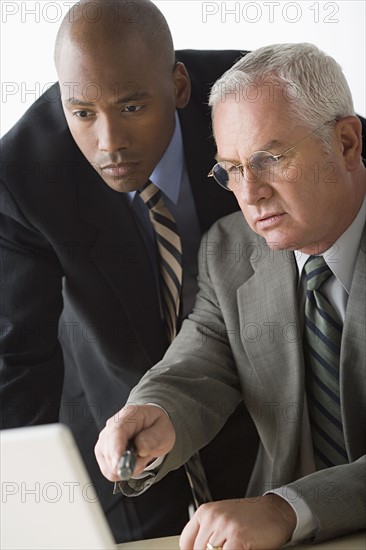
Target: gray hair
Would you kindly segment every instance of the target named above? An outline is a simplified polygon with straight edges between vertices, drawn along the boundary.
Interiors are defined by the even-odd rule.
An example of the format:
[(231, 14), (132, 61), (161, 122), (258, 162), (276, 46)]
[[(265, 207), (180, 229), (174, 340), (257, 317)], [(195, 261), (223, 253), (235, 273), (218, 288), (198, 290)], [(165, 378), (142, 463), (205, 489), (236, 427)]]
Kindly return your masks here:
[[(215, 82), (210, 94), (209, 103), (213, 110), (218, 103), (225, 101), (228, 96), (235, 96), (238, 101), (242, 99), (253, 102), (258, 100), (265, 87), (269, 87), (280, 86), (284, 97), (289, 101), (290, 109), (298, 122), (313, 131), (326, 123), (355, 114), (352, 97), (348, 84), (340, 66), (334, 59), (310, 43), (300, 43), (296, 44), (277, 44), (259, 48), (243, 57), (219, 79)], [(326, 125), (316, 136), (323, 141), (325, 146), (329, 151), (331, 138), (330, 125)]]

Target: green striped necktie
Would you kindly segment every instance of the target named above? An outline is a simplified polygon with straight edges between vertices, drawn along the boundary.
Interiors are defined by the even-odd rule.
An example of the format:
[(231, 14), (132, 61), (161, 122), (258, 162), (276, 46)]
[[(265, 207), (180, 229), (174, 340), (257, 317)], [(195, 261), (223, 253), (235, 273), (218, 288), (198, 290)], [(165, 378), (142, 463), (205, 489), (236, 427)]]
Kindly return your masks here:
[(347, 463), (348, 459), (346, 451), (342, 424), (340, 395), (339, 374), (340, 351), (342, 331), (342, 324), (335, 310), (325, 295), (322, 286), (331, 276), (332, 272), (322, 256), (310, 256), (304, 267), (307, 285), (305, 307), (304, 349), (306, 368), (306, 383), (310, 423), (313, 442), (315, 463), (317, 470), (341, 464)]

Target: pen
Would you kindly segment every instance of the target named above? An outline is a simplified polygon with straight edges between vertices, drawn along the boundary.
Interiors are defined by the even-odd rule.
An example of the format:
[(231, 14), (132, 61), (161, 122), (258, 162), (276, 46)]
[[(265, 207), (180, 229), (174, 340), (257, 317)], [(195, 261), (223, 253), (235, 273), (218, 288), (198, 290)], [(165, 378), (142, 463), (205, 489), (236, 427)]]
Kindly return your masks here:
[(137, 453), (136, 448), (132, 441), (129, 441), (126, 450), (121, 457), (118, 463), (117, 468), (117, 472), (119, 477), (122, 481), (126, 481), (130, 479), (136, 464), (137, 457)]

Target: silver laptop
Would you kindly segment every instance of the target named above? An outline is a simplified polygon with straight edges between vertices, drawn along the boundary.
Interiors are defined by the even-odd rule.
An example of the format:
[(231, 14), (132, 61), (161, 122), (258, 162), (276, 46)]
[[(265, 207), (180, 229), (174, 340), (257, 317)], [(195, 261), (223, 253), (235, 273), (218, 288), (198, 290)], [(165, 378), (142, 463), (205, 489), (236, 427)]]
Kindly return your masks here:
[(5, 430), (0, 432), (0, 473), (1, 489), (0, 512), (0, 549), (5, 550), (16, 549), (101, 550), (116, 548), (113, 537), (73, 437), (69, 428), (61, 424), (46, 425)]

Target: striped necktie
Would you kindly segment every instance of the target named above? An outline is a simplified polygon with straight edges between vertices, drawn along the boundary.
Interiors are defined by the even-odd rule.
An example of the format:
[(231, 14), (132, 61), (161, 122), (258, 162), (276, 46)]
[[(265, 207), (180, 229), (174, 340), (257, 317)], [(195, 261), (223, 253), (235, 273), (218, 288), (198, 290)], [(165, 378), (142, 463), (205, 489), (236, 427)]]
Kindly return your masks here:
[[(142, 189), (138, 191), (142, 199), (148, 207), (151, 222), (154, 229), (160, 258), (160, 270), (164, 317), (169, 343), (173, 340), (177, 332), (177, 323), (179, 314), (183, 272), (182, 265), (182, 250), (181, 241), (176, 223), (170, 211), (165, 205), (160, 190), (149, 180)], [(198, 453), (195, 453), (185, 465), (185, 469), (192, 493), (195, 507), (212, 500), (204, 469)]]
[(309, 413), (313, 442), (315, 463), (317, 470), (347, 463), (348, 459), (346, 451), (342, 425), (340, 401), (339, 374), (340, 347), (341, 343), (342, 325), (334, 308), (329, 302), (321, 288), (332, 273), (322, 256), (310, 256), (304, 267), (307, 285), (305, 308), (304, 349), (306, 365), (306, 382)]
[(169, 342), (173, 340), (176, 335), (176, 330), (179, 313), (183, 271), (182, 266), (182, 250), (181, 241), (176, 223), (171, 213), (165, 205), (160, 191), (150, 180), (139, 192), (142, 199), (148, 207), (151, 221), (155, 232), (156, 240), (160, 258), (161, 289), (162, 293), (164, 318)]

